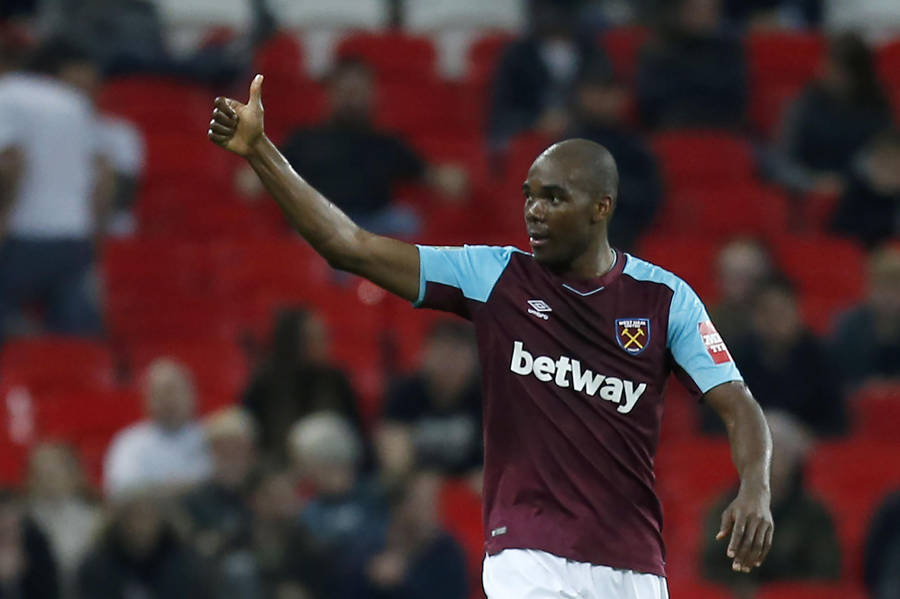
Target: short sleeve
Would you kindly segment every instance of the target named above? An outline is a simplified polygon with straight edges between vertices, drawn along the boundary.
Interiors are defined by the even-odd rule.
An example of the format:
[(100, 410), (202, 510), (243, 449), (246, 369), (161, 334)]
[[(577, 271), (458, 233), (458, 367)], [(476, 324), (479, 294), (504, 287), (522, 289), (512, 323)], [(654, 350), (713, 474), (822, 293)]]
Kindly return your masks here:
[(486, 303), (494, 287), (509, 263), (513, 254), (521, 251), (511, 247), (478, 246), (444, 247), (432, 246), (418, 246), (420, 261), (420, 275), (419, 294), (414, 306), (451, 312), (470, 319), (472, 303)]
[(701, 395), (716, 386), (727, 382), (743, 380), (730, 353), (721, 337), (716, 330), (704, 306), (694, 291), (685, 282), (679, 281), (675, 288), (670, 307), (667, 346), (677, 365), (696, 387)]

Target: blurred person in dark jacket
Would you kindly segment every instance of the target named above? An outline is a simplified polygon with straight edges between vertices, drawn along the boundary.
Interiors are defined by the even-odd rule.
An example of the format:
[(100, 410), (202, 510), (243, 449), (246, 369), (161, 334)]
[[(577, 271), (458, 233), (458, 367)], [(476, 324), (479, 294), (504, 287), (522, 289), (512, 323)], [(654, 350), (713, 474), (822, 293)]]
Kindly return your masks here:
[(827, 53), (817, 76), (785, 112), (776, 149), (776, 160), (773, 164), (775, 178), (793, 189), (817, 192), (832, 195), (841, 192), (847, 184), (846, 177), (854, 158), (875, 135), (891, 124), (891, 110), (889, 101), (878, 79), (872, 53), (864, 41), (856, 34), (842, 34), (830, 40)]
[(101, 526), (102, 512), (90, 496), (84, 474), (78, 459), (70, 447), (57, 443), (43, 443), (35, 446), (29, 454), (27, 478), (27, 508), (29, 514), (45, 533), (58, 568), (62, 596), (68, 598), (74, 597), (77, 570)]
[[(842, 434), (847, 428), (846, 407), (830, 357), (824, 344), (804, 326), (798, 309), (796, 293), (791, 283), (782, 278), (774, 278), (762, 285), (755, 296), (751, 315), (752, 329), (747, 336), (732, 345), (732, 353), (748, 386), (752, 388), (763, 409), (784, 410), (817, 435), (826, 436)], [(722, 430), (712, 417), (704, 417), (704, 429), (710, 432)]]
[(275, 457), (286, 457), (288, 432), (294, 423), (313, 412), (327, 410), (340, 414), (349, 421), (359, 435), (363, 429), (356, 396), (345, 373), (330, 363), (328, 331), (324, 322), (314, 313), (301, 309), (288, 309), (279, 313), (275, 320), (270, 351), (253, 376), (244, 394), (243, 404), (258, 424), (260, 449), (267, 455)]
[(710, 315), (718, 331), (729, 347), (751, 332), (751, 320), (749, 316), (753, 309), (753, 302), (761, 285), (775, 274), (770, 253), (761, 241), (751, 238), (740, 238), (728, 242), (720, 250), (717, 256), (715, 266), (716, 281), (719, 297), (717, 303), (710, 309)]
[(843, 315), (839, 322), (831, 341), (836, 364), (840, 370), (844, 389), (850, 391), (867, 384), (900, 383), (900, 246), (886, 246), (873, 252), (869, 259), (868, 270), (868, 296), (866, 300)]
[(586, 68), (611, 68), (606, 59), (591, 38), (579, 34), (577, 16), (578, 2), (571, 0), (532, 0), (529, 4), (529, 31), (524, 37), (515, 41), (504, 51), (494, 76), (488, 130), (489, 141), (494, 148), (502, 149), (510, 138), (524, 131), (537, 130), (551, 139), (558, 139), (570, 125), (571, 117), (569, 113), (576, 81)]
[(575, 92), (574, 124), (568, 137), (585, 138), (603, 145), (615, 156), (619, 174), (619, 193), (617, 197), (616, 215), (612, 222), (610, 232), (610, 244), (622, 250), (632, 250), (641, 236), (652, 224), (662, 201), (662, 185), (656, 160), (644, 142), (627, 123), (628, 93), (624, 85), (614, 77), (608, 69), (590, 69), (578, 82)]
[(210, 596), (208, 573), (200, 559), (180, 537), (161, 499), (144, 490), (133, 490), (119, 496), (110, 508), (111, 512), (109, 524), (97, 544), (84, 561), (79, 573), (78, 594), (81, 599), (203, 599)]
[(252, 476), (249, 485), (248, 498), (251, 514), (249, 525), (239, 536), (230, 539), (223, 551), (215, 595), (217, 599), (332, 599), (329, 587), (333, 583), (331, 561), (311, 534), (299, 521), (300, 499), (295, 491), (293, 478), (288, 471), (265, 468)]
[(451, 536), (441, 528), (437, 507), (441, 478), (433, 473), (414, 474), (405, 487), (399, 492), (392, 510), (391, 523), (384, 538), (372, 546), (362, 546), (355, 549), (360, 554), (351, 573), (344, 578), (345, 584), (341, 599), (408, 599), (422, 597), (433, 599), (466, 599), (469, 590), (463, 550)]
[(887, 241), (900, 239), (900, 130), (891, 130), (876, 137), (852, 170), (847, 187), (841, 198), (831, 223), (831, 229), (835, 233), (853, 238), (866, 247), (872, 247)]
[(773, 518), (779, 524), (772, 548), (763, 565), (748, 576), (733, 572), (730, 561), (723, 556), (717, 533), (720, 529), (720, 515), (737, 490), (729, 491), (711, 510), (706, 520), (702, 570), (706, 579), (731, 586), (739, 597), (752, 597), (755, 586), (769, 582), (795, 580), (836, 580), (840, 577), (841, 553), (833, 521), (825, 506), (805, 489), (804, 469), (807, 458), (813, 446), (813, 436), (798, 422), (787, 413), (767, 410), (767, 419), (771, 430), (773, 445), (771, 469), (771, 491)]
[(417, 372), (394, 383), (388, 391), (382, 421), (376, 434), (379, 460), (388, 480), (395, 480), (418, 468), (432, 469), (448, 475), (472, 475), (479, 477), (482, 464), (482, 410), (478, 374), (477, 349), (473, 330), (469, 324), (453, 321), (440, 321), (430, 331), (423, 350), (421, 365)]
[(232, 539), (245, 533), (249, 525), (251, 513), (247, 493), (247, 485), (256, 463), (256, 429), (254, 421), (243, 409), (232, 407), (219, 411), (208, 418), (205, 424), (205, 436), (212, 463), (212, 473), (210, 479), (186, 495), (184, 499), (184, 507), (191, 521), (194, 544), (199, 553), (205, 557), (218, 557)]
[(3, 488), (0, 491), (0, 599), (58, 599), (61, 595), (57, 567), (49, 542), (44, 534), (31, 518), (25, 515), (25, 511), (19, 499), (12, 490)]
[(405, 141), (396, 135), (378, 128), (375, 123), (376, 75), (367, 63), (353, 58), (343, 58), (337, 63), (327, 80), (329, 111), (327, 119), (318, 125), (293, 131), (283, 146), (283, 153), (294, 168), (361, 226), (377, 233), (407, 235), (416, 233), (420, 225), (418, 214), (410, 208), (393, 203), (394, 186), (403, 183), (427, 183), (437, 191), (439, 197), (454, 200), (463, 196), (467, 189), (467, 176), (463, 170), (448, 164), (430, 165)]
[(339, 560), (350, 546), (380, 537), (386, 525), (384, 497), (378, 482), (361, 474), (360, 469), (363, 452), (361, 440), (347, 420), (333, 412), (318, 412), (305, 417), (294, 425), (288, 439), (294, 471), (302, 492), (308, 499), (300, 514), (300, 521), (305, 525), (317, 542), (332, 550)]
[(748, 94), (747, 71), (741, 40), (724, 33), (720, 0), (674, 0), (661, 6), (661, 23), (656, 37), (647, 43), (640, 53), (637, 77), (637, 99), (643, 123), (652, 128), (679, 127), (735, 127), (743, 124)]
[(869, 525), (864, 547), (864, 581), (872, 599), (895, 599), (900, 596), (900, 490), (896, 490), (886, 497), (873, 516)]

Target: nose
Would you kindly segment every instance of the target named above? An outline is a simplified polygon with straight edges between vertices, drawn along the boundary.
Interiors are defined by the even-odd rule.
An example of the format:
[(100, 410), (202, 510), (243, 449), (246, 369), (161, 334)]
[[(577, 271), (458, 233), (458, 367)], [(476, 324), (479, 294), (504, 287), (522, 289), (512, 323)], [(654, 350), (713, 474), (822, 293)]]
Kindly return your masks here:
[(527, 221), (534, 222), (542, 222), (546, 215), (546, 210), (545, 203), (539, 199), (533, 199), (526, 202), (525, 209), (525, 215)]

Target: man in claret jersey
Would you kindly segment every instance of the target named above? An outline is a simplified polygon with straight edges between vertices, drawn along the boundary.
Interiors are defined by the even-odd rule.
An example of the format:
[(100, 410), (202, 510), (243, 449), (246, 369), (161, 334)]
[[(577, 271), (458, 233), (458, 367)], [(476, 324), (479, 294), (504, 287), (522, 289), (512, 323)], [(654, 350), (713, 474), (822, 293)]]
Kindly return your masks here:
[(484, 474), (484, 520), (486, 536), (483, 582), (489, 599), (611, 598), (656, 599), (667, 598), (661, 508), (654, 491), (653, 458), (658, 441), (666, 379), (674, 371), (688, 388), (720, 414), (726, 424), (741, 485), (736, 498), (723, 513), (718, 538), (730, 540), (724, 549), (736, 571), (748, 572), (761, 564), (772, 543), (769, 480), (771, 442), (766, 421), (696, 294), (681, 279), (659, 267), (611, 248), (606, 235), (618, 195), (615, 159), (601, 146), (579, 138), (558, 143), (537, 156), (523, 183), (524, 217), (532, 253), (509, 247), (432, 247), (411, 245), (362, 230), (294, 172), (263, 132), (262, 75), (253, 80), (248, 103), (218, 97), (207, 136), (216, 144), (246, 158), (297, 231), (335, 268), (361, 275), (420, 307), (449, 311), (471, 320), (476, 328), (483, 375), (485, 459)]

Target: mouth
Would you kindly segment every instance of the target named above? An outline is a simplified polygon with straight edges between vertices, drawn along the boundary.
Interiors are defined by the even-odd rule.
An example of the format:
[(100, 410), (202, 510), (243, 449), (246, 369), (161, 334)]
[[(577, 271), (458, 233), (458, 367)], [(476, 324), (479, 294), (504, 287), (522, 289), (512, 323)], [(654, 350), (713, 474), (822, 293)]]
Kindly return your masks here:
[(549, 241), (549, 233), (542, 231), (529, 231), (529, 241), (532, 248), (537, 248), (545, 246)]

